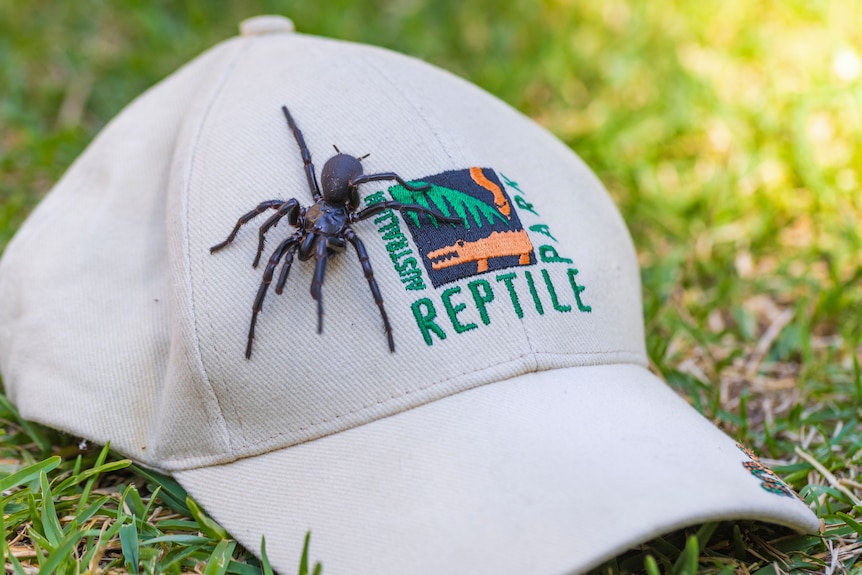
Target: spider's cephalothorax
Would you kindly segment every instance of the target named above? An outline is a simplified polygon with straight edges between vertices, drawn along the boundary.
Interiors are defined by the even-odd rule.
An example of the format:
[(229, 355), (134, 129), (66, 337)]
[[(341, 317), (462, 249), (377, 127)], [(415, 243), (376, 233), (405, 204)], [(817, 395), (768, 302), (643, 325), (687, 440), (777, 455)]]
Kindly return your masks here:
[(281, 108), (300, 149), (308, 184), (314, 203), (308, 207), (301, 207), (297, 199), (264, 201), (240, 218), (226, 240), (210, 248), (211, 254), (232, 243), (242, 226), (270, 208), (277, 211), (259, 227), (257, 252), (252, 265), (257, 268), (264, 246), (265, 234), (284, 217), (298, 230), (281, 242), (269, 258), (260, 287), (254, 300), (245, 356), (250, 359), (256, 321), (276, 268), (283, 259), (283, 266), (276, 285), (276, 293), (281, 294), (295, 256), (304, 261), (314, 257), (316, 262), (311, 288), (312, 298), (317, 301), (318, 333), (322, 333), (323, 319), (322, 287), (327, 259), (331, 254), (343, 251), (348, 242), (354, 247), (382, 319), (390, 351), (395, 351), (392, 331), (365, 246), (349, 225), (389, 209), (410, 210), (428, 214), (441, 221), (451, 223), (461, 223), (462, 219), (450, 217), (418, 204), (405, 204), (395, 201), (384, 201), (357, 211), (360, 202), (358, 185), (371, 181), (394, 180), (409, 190), (422, 192), (429, 186), (413, 186), (394, 173), (363, 174), (361, 161), (368, 155), (357, 158), (339, 151), (326, 162), (321, 173), (322, 189), (318, 184), (314, 165), (302, 134), (286, 106)]

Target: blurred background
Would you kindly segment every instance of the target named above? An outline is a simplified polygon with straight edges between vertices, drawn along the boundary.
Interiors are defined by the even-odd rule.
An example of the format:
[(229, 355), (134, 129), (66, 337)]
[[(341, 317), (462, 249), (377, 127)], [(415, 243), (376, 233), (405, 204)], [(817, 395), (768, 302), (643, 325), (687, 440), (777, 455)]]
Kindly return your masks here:
[[(416, 56), (466, 77), (535, 119), (581, 155), (603, 180), (629, 223), (642, 260), (650, 352), (658, 370), (716, 411), (716, 374), (777, 321), (782, 329), (766, 351), (771, 359), (796, 361), (793, 384), (823, 385), (822, 370), (851, 365), (862, 331), (860, 268), (862, 207), (862, 3), (856, 1), (774, 0), (709, 0), (698, 2), (599, 0), (438, 0), (344, 1), (94, 1), (0, 0), (0, 250), (27, 215), (99, 129), (135, 96), (213, 44), (236, 33), (239, 20), (264, 12), (290, 16), (300, 32), (375, 44)], [(825, 347), (827, 363), (811, 360)]]
[(705, 414), (737, 438), (757, 447), (825, 515), (854, 501), (831, 501), (828, 482), (795, 451), (799, 445), (859, 496), (860, 448), (862, 297), (862, 2), (849, 0), (704, 0), (700, 1), (550, 0), (233, 1), (94, 1), (0, 0), (0, 250), (4, 247), (26, 216), (103, 125), (134, 97), (216, 42), (236, 34), (241, 19), (266, 12), (291, 17), (300, 32), (378, 45), (418, 57), (463, 76), (535, 119), (576, 151), (602, 178), (630, 226), (641, 261), (649, 350), (654, 369)]

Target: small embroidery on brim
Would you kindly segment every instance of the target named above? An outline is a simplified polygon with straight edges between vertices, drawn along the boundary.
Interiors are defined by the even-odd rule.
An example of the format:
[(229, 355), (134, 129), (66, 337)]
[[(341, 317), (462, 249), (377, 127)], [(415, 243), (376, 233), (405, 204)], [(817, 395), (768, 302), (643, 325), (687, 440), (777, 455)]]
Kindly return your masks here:
[(759, 457), (741, 443), (736, 443), (737, 447), (751, 459), (741, 464), (755, 477), (761, 481), (761, 487), (768, 492), (791, 497), (801, 498), (780, 479), (772, 470), (768, 468), (760, 461)]

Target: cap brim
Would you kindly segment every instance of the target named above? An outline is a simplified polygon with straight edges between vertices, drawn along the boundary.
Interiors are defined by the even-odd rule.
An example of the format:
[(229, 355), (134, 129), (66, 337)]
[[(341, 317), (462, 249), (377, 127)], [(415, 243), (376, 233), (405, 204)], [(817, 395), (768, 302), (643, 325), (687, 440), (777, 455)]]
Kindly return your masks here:
[(673, 529), (710, 520), (756, 519), (784, 525), (803, 532), (816, 532), (820, 523), (797, 497), (765, 490), (760, 479), (742, 465), (748, 458), (734, 443), (644, 368), (630, 365), (607, 365), (538, 372), (474, 389), (308, 443), (219, 466), (174, 472), (181, 484), (246, 547), (257, 550), (265, 533), (269, 558), (277, 570), (295, 572), (306, 530), (312, 532), (312, 553), (328, 574), (567, 573), (585, 570), (641, 542)]

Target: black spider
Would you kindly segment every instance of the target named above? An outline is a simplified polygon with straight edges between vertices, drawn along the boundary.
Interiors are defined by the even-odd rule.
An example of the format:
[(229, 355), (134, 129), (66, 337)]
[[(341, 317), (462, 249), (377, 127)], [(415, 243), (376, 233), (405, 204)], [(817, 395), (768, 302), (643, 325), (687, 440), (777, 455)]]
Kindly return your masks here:
[(252, 267), (257, 267), (264, 247), (265, 233), (283, 218), (298, 229), (275, 249), (269, 259), (254, 303), (245, 356), (250, 359), (256, 321), (276, 268), (283, 257), (284, 264), (276, 286), (276, 293), (281, 295), (296, 252), (302, 261), (315, 257), (316, 263), (311, 289), (311, 297), (318, 302), (318, 333), (322, 333), (323, 308), (321, 291), (327, 259), (331, 254), (344, 251), (347, 241), (354, 247), (383, 321), (390, 351), (395, 352), (392, 331), (366, 249), (350, 225), (388, 209), (411, 210), (428, 214), (441, 221), (455, 224), (463, 222), (460, 218), (448, 217), (424, 206), (393, 201), (383, 201), (358, 211), (360, 197), (357, 186), (371, 181), (394, 180), (411, 191), (426, 191), (430, 186), (412, 186), (395, 173), (363, 174), (361, 162), (368, 154), (358, 158), (342, 153), (335, 147), (337, 154), (326, 161), (321, 174), (322, 190), (318, 184), (310, 153), (301, 133), (287, 107), (283, 105), (282, 110), (300, 149), (309, 188), (315, 203), (308, 207), (301, 207), (297, 199), (265, 201), (241, 217), (226, 240), (210, 248), (211, 254), (225, 247), (234, 240), (240, 228), (258, 215), (269, 209), (277, 210), (259, 229), (258, 249)]

